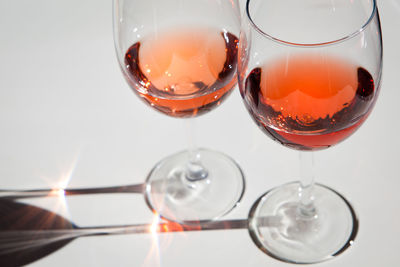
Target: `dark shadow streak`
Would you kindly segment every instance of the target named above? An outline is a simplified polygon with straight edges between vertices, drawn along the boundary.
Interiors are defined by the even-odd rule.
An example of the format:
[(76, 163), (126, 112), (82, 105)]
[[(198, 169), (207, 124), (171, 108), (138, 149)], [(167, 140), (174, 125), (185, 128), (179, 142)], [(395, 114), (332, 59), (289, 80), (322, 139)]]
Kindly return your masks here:
[[(66, 245), (70, 242), (77, 238), (87, 236), (115, 235), (126, 234), (166, 233), (196, 231), (215, 230), (248, 229), (248, 219), (225, 220), (221, 220), (209, 222), (201, 222), (191, 221), (190, 224), (180, 224), (175, 222), (156, 219), (154, 223), (148, 224), (140, 224), (116, 226), (88, 227), (80, 227), (61, 216), (48, 210), (35, 206), (18, 202), (5, 198), (0, 198), (0, 266), (4, 267), (13, 266), (20, 266), (28, 264), (38, 260), (50, 254)], [(274, 218), (265, 220), (264, 217), (263, 224), (269, 223), (273, 224)]]
[(145, 188), (145, 184), (136, 184), (134, 185), (115, 186), (107, 187), (90, 188), (64, 189), (60, 188), (50, 189), (43, 189), (21, 190), (0, 190), (0, 199), (13, 199), (13, 200), (26, 198), (53, 197), (59, 196), (60, 194), (68, 196), (90, 194), (127, 193), (143, 193)]
[[(53, 197), (92, 194), (121, 193), (143, 193), (145, 189), (145, 184), (92, 188), (64, 189), (7, 190), (0, 190), (0, 266), (4, 267), (25, 265), (41, 259), (66, 245), (78, 237), (129, 234), (146, 234), (151, 233), (155, 234), (179, 232), (241, 229), (249, 229), (248, 219), (221, 220), (211, 221), (188, 221), (184, 224), (156, 218), (154, 223), (110, 226), (80, 227), (63, 217), (51, 211), (29, 204), (17, 202), (18, 199), (45, 197)], [(264, 217), (258, 219), (257, 224), (262, 227), (276, 227), (282, 223), (279, 217)]]

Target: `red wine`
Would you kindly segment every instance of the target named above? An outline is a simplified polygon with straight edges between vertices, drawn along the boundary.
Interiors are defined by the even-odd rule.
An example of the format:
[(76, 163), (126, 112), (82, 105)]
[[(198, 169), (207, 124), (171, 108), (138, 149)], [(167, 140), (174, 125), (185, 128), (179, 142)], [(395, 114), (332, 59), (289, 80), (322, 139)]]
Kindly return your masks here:
[(126, 78), (129, 84), (140, 97), (157, 110), (174, 117), (190, 117), (202, 114), (219, 105), (229, 94), (236, 83), (237, 50), (238, 38), (231, 33), (208, 28), (189, 28), (185, 29), (167, 31), (151, 35), (132, 45), (125, 54)]
[(274, 140), (295, 149), (306, 150), (315, 150), (329, 147), (343, 140), (353, 133), (365, 120), (374, 101), (375, 89), (374, 81), (370, 73), (365, 69), (334, 58), (311, 55), (302, 55), (275, 61), (271, 64), (253, 69), (248, 76), (241, 91), (247, 108), (259, 127)]

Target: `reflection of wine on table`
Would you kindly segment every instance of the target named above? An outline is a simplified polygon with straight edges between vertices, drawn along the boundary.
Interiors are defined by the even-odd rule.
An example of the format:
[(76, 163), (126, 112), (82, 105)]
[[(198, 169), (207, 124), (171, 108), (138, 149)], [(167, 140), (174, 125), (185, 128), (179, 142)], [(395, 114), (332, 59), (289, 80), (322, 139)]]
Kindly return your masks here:
[(231, 33), (208, 28), (188, 28), (179, 30), (171, 30), (151, 35), (132, 45), (125, 54), (125, 62), (127, 70), (126, 78), (131, 87), (147, 102), (156, 109), (166, 114), (177, 117), (186, 117), (198, 115), (210, 110), (221, 102), (229, 93), (236, 83), (237, 47), (238, 39)]
[(264, 66), (255, 68), (251, 71), (246, 80), (244, 92), (246, 105), (259, 126), (274, 139), (285, 145), (298, 149), (314, 149), (325, 148), (340, 142), (354, 132), (365, 119), (371, 106), (374, 93), (374, 82), (370, 73), (365, 69), (337, 59), (325, 56), (304, 55), (285, 58)]

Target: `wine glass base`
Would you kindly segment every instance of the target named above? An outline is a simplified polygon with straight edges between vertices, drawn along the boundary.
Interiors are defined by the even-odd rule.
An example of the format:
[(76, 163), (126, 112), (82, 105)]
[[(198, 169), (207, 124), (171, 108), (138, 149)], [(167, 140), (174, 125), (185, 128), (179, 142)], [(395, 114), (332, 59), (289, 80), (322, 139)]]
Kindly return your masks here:
[(174, 221), (185, 224), (191, 224), (201, 222), (213, 221), (226, 214), (238, 204), (244, 193), (245, 184), (243, 172), (235, 161), (229, 157), (219, 152), (203, 149), (198, 149), (197, 154), (202, 166), (207, 170), (207, 178), (191, 181), (187, 179), (186, 174), (190, 153), (185, 151), (169, 156), (158, 163), (151, 171), (146, 181), (145, 199), (150, 208), (156, 213), (167, 220)]
[(252, 208), (249, 215), (249, 231), (252, 238), (255, 243), (262, 251), (275, 258), (285, 262), (306, 264), (311, 263), (315, 263), (331, 259), (340, 254), (352, 245), (358, 230), (358, 220), (352, 207), (346, 199), (335, 191), (325, 186), (318, 184), (314, 185), (314, 205), (316, 209), (315, 215), (311, 216), (303, 215), (299, 210), (299, 182), (284, 185), (271, 190), (259, 198)]

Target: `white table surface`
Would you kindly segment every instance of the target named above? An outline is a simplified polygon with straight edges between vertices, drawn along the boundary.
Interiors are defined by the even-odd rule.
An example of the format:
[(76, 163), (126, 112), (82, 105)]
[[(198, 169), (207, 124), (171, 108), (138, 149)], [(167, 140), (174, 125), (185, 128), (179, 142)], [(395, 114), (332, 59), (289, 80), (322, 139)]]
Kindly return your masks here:
[[(112, 32), (112, 0), (1, 0), (0, 5), (0, 189), (30, 189), (56, 186), (62, 184), (71, 187), (94, 187), (142, 183), (153, 165), (162, 158), (186, 147), (182, 120), (167, 117), (147, 107), (132, 93), (122, 76), (115, 56)], [(400, 225), (399, 124), (398, 112), (400, 63), (400, 0), (379, 0), (379, 5), (383, 30), (384, 52), (384, 71), (380, 97), (369, 119), (352, 137), (333, 148), (316, 153), (316, 169), (317, 181), (332, 187), (346, 196), (354, 206), (360, 219), (360, 229), (353, 247), (335, 259), (316, 265), (330, 267), (355, 267), (399, 266)], [(277, 267), (290, 265), (271, 258), (259, 250), (253, 243), (246, 229), (237, 230), (172, 233), (156, 235), (150, 234), (79, 238), (52, 254), (35, 262), (31, 266), (224, 266), (264, 266)], [(229, 219), (245, 219), (251, 206), (258, 197), (268, 189), (296, 179), (298, 171), (298, 153), (271, 141), (256, 127), (245, 110), (237, 88), (227, 101), (212, 112), (197, 119), (197, 143), (201, 146), (225, 152), (234, 158), (242, 167), (246, 175), (246, 192), (240, 205), (224, 218)], [(69, 218), (79, 226), (151, 223), (154, 217), (145, 204), (143, 196), (137, 194), (68, 197), (64, 202), (59, 199), (35, 200), (30, 202), (51, 209)]]

